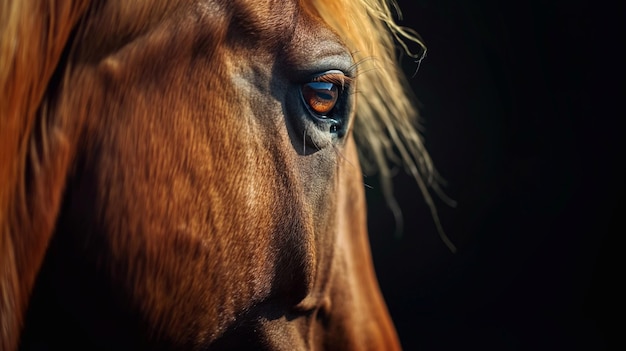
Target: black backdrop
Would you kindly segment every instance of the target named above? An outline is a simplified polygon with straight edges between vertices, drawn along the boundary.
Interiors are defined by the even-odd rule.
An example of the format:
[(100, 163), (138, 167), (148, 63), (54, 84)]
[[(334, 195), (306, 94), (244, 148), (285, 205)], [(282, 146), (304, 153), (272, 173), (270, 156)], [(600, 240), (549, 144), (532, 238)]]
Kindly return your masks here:
[[(625, 82), (616, 69), (621, 62), (616, 55), (626, 41), (616, 39), (623, 22), (618, 21), (619, 10), (596, 1), (532, 1), (520, 2), (429, 0), (398, 1), (405, 17), (400, 23), (419, 31), (428, 47), (428, 54), (410, 83), (420, 103), (426, 144), (439, 172), (447, 181), (446, 192), (459, 203), (454, 209), (437, 200), (443, 226), (459, 250), (453, 255), (438, 237), (429, 212), (414, 181), (402, 173), (395, 177), (396, 196), (403, 209), (406, 224), (401, 238), (394, 237), (394, 219), (382, 201), (375, 175), (365, 179), (374, 189), (367, 189), (371, 246), (379, 281), (405, 350), (497, 349), (502, 350), (594, 350), (615, 349), (622, 318), (621, 309), (624, 251), (617, 238), (626, 232), (622, 215), (624, 207), (624, 163), (621, 121), (626, 115), (623, 108), (615, 109)], [(405, 72), (411, 76), (418, 66), (406, 57), (402, 61)]]

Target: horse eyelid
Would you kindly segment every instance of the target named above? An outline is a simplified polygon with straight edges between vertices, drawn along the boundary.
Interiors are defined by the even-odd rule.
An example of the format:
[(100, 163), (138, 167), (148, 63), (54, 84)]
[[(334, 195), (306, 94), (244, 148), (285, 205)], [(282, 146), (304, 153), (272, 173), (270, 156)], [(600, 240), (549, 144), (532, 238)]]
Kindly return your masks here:
[(353, 82), (354, 78), (347, 76), (341, 71), (331, 71), (324, 73), (314, 77), (310, 80), (313, 82), (325, 82), (334, 84), (338, 86), (343, 90), (348, 89)]

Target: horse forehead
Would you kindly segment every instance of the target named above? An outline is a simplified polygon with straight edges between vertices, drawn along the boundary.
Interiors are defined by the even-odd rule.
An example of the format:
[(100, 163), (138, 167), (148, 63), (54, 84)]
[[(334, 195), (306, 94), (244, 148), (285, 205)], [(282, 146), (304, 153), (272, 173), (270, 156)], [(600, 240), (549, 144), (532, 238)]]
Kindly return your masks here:
[[(319, 16), (311, 1), (289, 0), (189, 0), (120, 2), (114, 0), (101, 3), (93, 13), (94, 21), (90, 21), (84, 31), (90, 39), (88, 43), (84, 43), (81, 54), (88, 58), (92, 56), (100, 59), (100, 54), (118, 50), (128, 43), (128, 39), (137, 38), (154, 31), (157, 27), (173, 33), (175, 37), (191, 29), (196, 32), (197, 46), (213, 50), (231, 48), (235, 58), (245, 61), (259, 60), (265, 55), (271, 62), (277, 59), (292, 67), (301, 68), (317, 58), (336, 53), (343, 57), (350, 56), (341, 40)], [(179, 40), (175, 40), (173, 45), (179, 46)]]
[[(226, 12), (231, 18), (231, 22), (234, 28), (238, 28), (247, 34), (261, 38), (275, 40), (279, 38), (284, 39), (292, 33), (300, 16), (302, 7), (302, 3), (294, 0), (274, 1), (276, 0), (240, 0), (228, 1), (218, 0), (219, 6), (223, 6)], [(213, 6), (217, 5), (211, 0), (204, 5)]]
[[(259, 48), (279, 55), (289, 63), (297, 64), (308, 57), (321, 56), (330, 49), (345, 54), (345, 49), (338, 36), (333, 33), (317, 13), (310, 1), (284, 0), (277, 1), (273, 0), (231, 1), (225, 1), (226, 11), (230, 16), (229, 31), (235, 33), (232, 38), (236, 43), (238, 38), (246, 48)], [(210, 0), (205, 6), (215, 6)]]

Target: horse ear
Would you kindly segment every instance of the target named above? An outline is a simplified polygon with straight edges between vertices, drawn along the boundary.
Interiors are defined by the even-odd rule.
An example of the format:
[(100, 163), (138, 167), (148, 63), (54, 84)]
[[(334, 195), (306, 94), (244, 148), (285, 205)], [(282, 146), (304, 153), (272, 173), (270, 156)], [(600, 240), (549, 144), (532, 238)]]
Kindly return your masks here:
[(55, 137), (49, 137), (51, 123), (46, 118), (41, 105), (44, 100), (49, 82), (57, 67), (72, 31), (87, 7), (88, 0), (73, 1), (15, 0), (0, 2), (0, 350), (17, 350), (24, 316), (32, 288), (52, 232), (60, 198), (62, 184), (51, 184), (50, 179), (44, 179), (51, 167), (51, 159), (56, 158)]

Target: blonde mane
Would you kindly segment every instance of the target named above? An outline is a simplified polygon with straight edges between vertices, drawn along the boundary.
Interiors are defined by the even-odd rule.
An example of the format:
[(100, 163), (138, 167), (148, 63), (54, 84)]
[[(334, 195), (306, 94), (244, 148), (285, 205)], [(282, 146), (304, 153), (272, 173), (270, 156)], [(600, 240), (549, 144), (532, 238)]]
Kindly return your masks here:
[[(402, 226), (402, 217), (400, 209), (393, 195), (392, 172), (394, 165), (402, 166), (416, 181), (430, 210), (437, 229), (442, 239), (453, 253), (457, 249), (446, 235), (440, 223), (436, 207), (429, 191), (429, 187), (444, 201), (454, 207), (454, 201), (450, 200), (441, 190), (439, 185), (442, 181), (434, 167), (419, 133), (419, 115), (407, 81), (399, 66), (395, 49), (397, 42), (408, 55), (419, 63), (426, 53), (426, 47), (418, 34), (412, 30), (397, 25), (392, 15), (392, 8), (401, 16), (400, 10), (394, 0), (312, 0), (315, 6), (323, 18), (341, 37), (353, 54), (358, 64), (358, 93), (365, 98), (357, 98), (354, 136), (359, 146), (361, 162), (366, 171), (378, 170), (384, 196), (395, 217), (399, 231)], [(410, 51), (405, 40), (419, 45), (422, 51), (416, 54)], [(371, 156), (364, 153), (365, 149), (370, 152)]]

